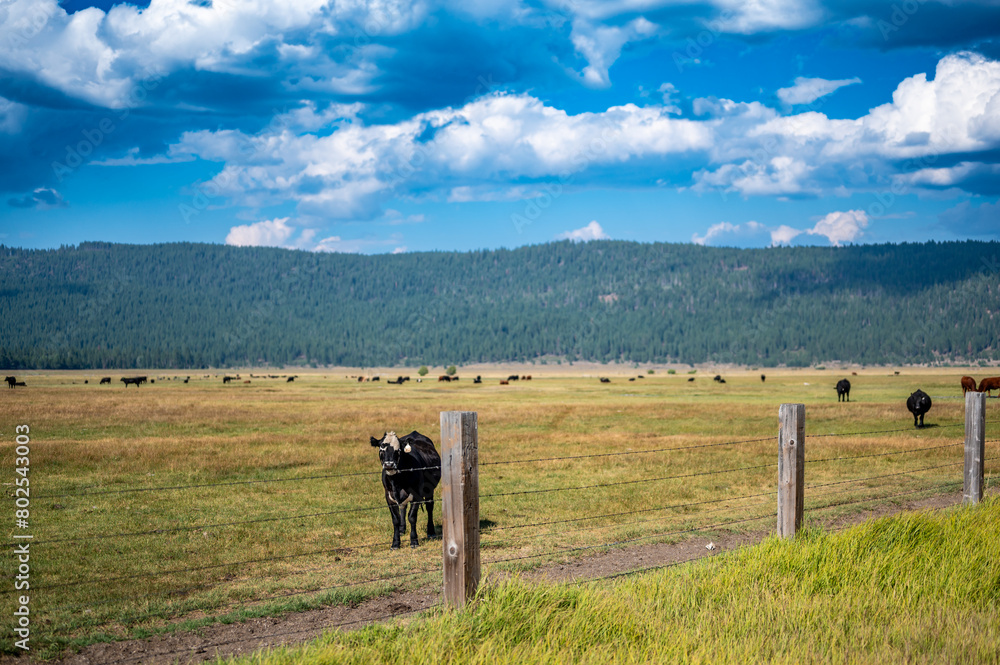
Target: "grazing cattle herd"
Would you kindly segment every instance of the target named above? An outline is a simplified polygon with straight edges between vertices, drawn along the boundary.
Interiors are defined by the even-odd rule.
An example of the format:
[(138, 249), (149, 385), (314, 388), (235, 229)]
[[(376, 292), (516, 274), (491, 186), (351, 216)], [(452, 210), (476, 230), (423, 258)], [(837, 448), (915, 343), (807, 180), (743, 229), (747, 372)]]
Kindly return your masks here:
[[(978, 385), (972, 376), (964, 376), (959, 379), (963, 394), (970, 392), (985, 392), (990, 398), (993, 390), (1000, 391), (1000, 377), (988, 377), (981, 380)], [(838, 402), (850, 400), (851, 383), (847, 378), (837, 381), (836, 388)], [(145, 376), (123, 377), (119, 379), (125, 386), (134, 385), (139, 386), (147, 382), (156, 383)], [(531, 381), (532, 375), (510, 375), (506, 378), (499, 381), (500, 385), (508, 385), (514, 381)], [(286, 383), (294, 382), (298, 375), (287, 376), (267, 375), (255, 376), (251, 374), (251, 378), (285, 379)], [(13, 376), (6, 376), (5, 380), (10, 389), (20, 386), (26, 386), (25, 381), (19, 381)], [(236, 376), (224, 375), (222, 379), (224, 384), (241, 381), (245, 384), (249, 384), (250, 380), (243, 380), (238, 373)], [(359, 382), (380, 382), (380, 376), (352, 376), (346, 378), (355, 379)], [(411, 380), (410, 376), (398, 376), (394, 379), (387, 379), (386, 384), (401, 385)], [(438, 382), (456, 382), (460, 380), (459, 376), (439, 375)], [(169, 381), (180, 380), (186, 385), (192, 377), (160, 377)], [(112, 377), (101, 377), (99, 385), (112, 385)], [(718, 374), (712, 378), (716, 383), (725, 384), (726, 380)], [(483, 376), (477, 375), (471, 383), (483, 385)], [(599, 377), (600, 383), (612, 383), (611, 379), (607, 377)], [(642, 374), (635, 377), (629, 377), (628, 381), (633, 382), (637, 379), (646, 379)], [(766, 375), (760, 374), (761, 383), (766, 382)], [(696, 377), (688, 377), (686, 382), (694, 382)], [(851, 376), (858, 376), (857, 372), (851, 372)], [(895, 370), (894, 375), (898, 376), (899, 372)], [(422, 380), (417, 378), (418, 384)], [(202, 377), (208, 379), (209, 375)], [(90, 382), (86, 379), (85, 384)]]
[[(907, 409), (914, 415), (914, 426), (920, 428), (924, 427), (924, 415), (930, 410), (932, 403), (931, 397), (918, 388), (906, 400)], [(962, 376), (960, 382), (963, 393), (974, 392), (985, 393), (992, 398), (992, 391), (1000, 391), (1000, 377), (988, 377), (981, 380), (978, 385), (973, 377)], [(837, 381), (836, 388), (838, 402), (850, 402), (851, 383), (847, 378)], [(154, 383), (145, 376), (132, 376), (119, 379), (126, 388), (131, 385), (138, 387), (147, 382)], [(515, 381), (530, 381), (533, 376), (513, 374), (499, 381), (500, 385), (506, 386)], [(5, 376), (9, 389), (26, 386), (25, 381), (19, 381), (13, 376)], [(255, 378), (285, 379), (286, 383), (294, 382), (297, 376), (260, 375)], [(386, 384), (401, 385), (411, 380), (409, 376), (399, 376), (394, 379), (387, 379)], [(349, 376), (350, 380), (356, 378), (358, 382), (381, 381), (378, 375), (369, 377), (361, 376)], [(460, 377), (445, 374), (438, 377), (439, 382), (458, 382)], [(239, 374), (235, 376), (223, 375), (223, 384), (242, 381)], [(188, 384), (191, 377), (161, 377), (167, 381), (182, 380), (184, 384)], [(99, 385), (112, 385), (112, 377), (101, 377)], [(725, 384), (726, 380), (718, 373), (712, 380), (720, 384)], [(483, 384), (483, 376), (477, 375), (471, 383), (479, 385)], [(612, 380), (608, 377), (598, 377), (601, 384), (611, 384)], [(642, 375), (628, 378), (630, 382), (646, 378)], [(695, 377), (687, 377), (687, 383), (694, 383)], [(760, 374), (761, 383), (766, 381), (765, 374)], [(242, 380), (243, 384), (250, 384), (250, 380)], [(897, 377), (900, 373), (896, 371), (892, 374)], [(857, 372), (851, 372), (851, 376), (857, 376)], [(429, 449), (433, 452), (433, 443)], [(209, 379), (209, 374), (202, 378)], [(417, 435), (422, 440), (427, 438)]]
[(382, 468), (381, 478), (393, 526), (393, 536), (391, 549), (399, 549), (402, 535), (406, 533), (405, 517), (408, 505), (408, 520), (410, 524), (410, 546), (415, 549), (419, 544), (416, 525), (419, 508), (423, 504), (427, 513), (427, 538), (432, 540), (436, 536), (433, 521), (434, 491), (441, 479), (441, 459), (431, 440), (417, 431), (398, 438), (394, 432), (386, 432), (380, 440), (370, 436), (370, 446), (379, 448), (379, 458)]

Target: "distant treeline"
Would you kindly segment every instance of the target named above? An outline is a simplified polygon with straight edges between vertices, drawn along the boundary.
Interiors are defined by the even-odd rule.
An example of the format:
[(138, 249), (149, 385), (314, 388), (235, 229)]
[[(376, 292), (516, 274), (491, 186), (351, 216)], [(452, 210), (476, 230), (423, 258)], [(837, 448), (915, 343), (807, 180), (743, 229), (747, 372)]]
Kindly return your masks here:
[(437, 365), (497, 361), (727, 362), (761, 366), (805, 366), (830, 360), (875, 364), (1000, 360), (1000, 243), (966, 242), (816, 248), (806, 247), (740, 250), (689, 245), (602, 241), (582, 244), (563, 242), (506, 250), (365, 256), (197, 244), (126, 245), (90, 243), (53, 250), (27, 250), (0, 246), (0, 368), (190, 368), (253, 365)]

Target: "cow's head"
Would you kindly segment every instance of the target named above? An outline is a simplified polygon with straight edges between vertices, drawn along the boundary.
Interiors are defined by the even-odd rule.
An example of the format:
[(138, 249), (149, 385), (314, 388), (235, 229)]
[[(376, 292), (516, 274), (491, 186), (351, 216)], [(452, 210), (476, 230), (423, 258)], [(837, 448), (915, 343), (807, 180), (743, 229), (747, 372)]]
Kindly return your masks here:
[(380, 440), (370, 436), (371, 446), (379, 448), (379, 457), (384, 471), (389, 475), (395, 475), (397, 472), (400, 458), (403, 453), (411, 453), (411, 448), (409, 444), (402, 448), (399, 440), (394, 432), (386, 432)]

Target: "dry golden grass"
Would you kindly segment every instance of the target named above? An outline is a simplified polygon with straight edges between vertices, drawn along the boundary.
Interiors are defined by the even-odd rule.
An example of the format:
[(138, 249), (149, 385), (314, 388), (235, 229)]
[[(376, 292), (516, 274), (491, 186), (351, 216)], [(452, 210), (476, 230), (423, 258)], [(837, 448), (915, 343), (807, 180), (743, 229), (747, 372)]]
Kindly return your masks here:
[[(774, 527), (777, 409), (782, 401), (807, 404), (807, 460), (898, 452), (884, 456), (807, 464), (807, 487), (879, 475), (888, 477), (806, 491), (811, 520), (831, 516), (819, 506), (874, 496), (961, 484), (963, 404), (958, 380), (967, 370), (905, 374), (870, 370), (852, 379), (852, 402), (838, 404), (833, 386), (845, 374), (828, 371), (770, 371), (763, 385), (757, 372), (727, 372), (724, 386), (699, 372), (691, 384), (686, 373), (645, 375), (617, 368), (609, 386), (592, 377), (534, 374), (534, 381), (499, 386), (500, 371), (474, 386), (466, 370), (460, 383), (359, 384), (338, 372), (303, 374), (293, 383), (270, 379), (224, 385), (219, 377), (192, 376), (190, 384), (160, 379), (141, 388), (97, 385), (101, 374), (35, 373), (25, 377), (29, 388), (3, 391), (4, 436), (18, 423), (31, 426), (33, 574), (40, 585), (32, 609), (49, 622), (38, 626), (38, 640), (55, 645), (160, 629), (183, 619), (220, 616), (258, 605), (262, 614), (327, 602), (348, 602), (398, 585), (436, 583), (438, 574), (336, 589), (330, 587), (439, 567), (440, 542), (424, 543), (419, 549), (388, 553), (391, 530), (369, 437), (415, 429), (438, 441), (440, 411), (466, 410), (479, 412), (483, 557), (488, 569), (517, 569), (572, 555), (554, 551), (635, 539), (647, 542), (680, 537), (675, 532), (759, 516), (765, 519), (718, 528), (768, 530)], [(903, 402), (918, 386), (936, 399), (924, 430), (915, 430)], [(683, 450), (608, 457), (572, 457), (667, 448)], [(13, 452), (6, 446), (2, 462), (12, 480)], [(179, 485), (213, 485), (187, 489), (127, 492)], [(988, 421), (1000, 420), (996, 401), (989, 400)], [(766, 440), (710, 447), (687, 448), (754, 438)], [(639, 483), (633, 481), (681, 475), (691, 477)], [(577, 519), (559, 526), (526, 524)], [(846, 434), (901, 429), (875, 436)], [(987, 427), (988, 437), (999, 438), (996, 424)], [(637, 511), (648, 512), (600, 518), (592, 516)], [(611, 483), (615, 486), (577, 490), (571, 488)], [(509, 494), (557, 488), (571, 491)], [(530, 463), (507, 463), (536, 458), (556, 458)], [(300, 480), (247, 484), (247, 480)]]

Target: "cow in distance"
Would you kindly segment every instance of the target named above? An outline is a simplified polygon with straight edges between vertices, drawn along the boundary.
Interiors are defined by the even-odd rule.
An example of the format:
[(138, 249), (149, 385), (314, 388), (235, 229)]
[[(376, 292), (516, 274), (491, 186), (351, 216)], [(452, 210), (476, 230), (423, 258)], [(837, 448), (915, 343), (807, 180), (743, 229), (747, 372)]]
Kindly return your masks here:
[(991, 390), (1000, 390), (1000, 377), (992, 377), (988, 378), (985, 378), (979, 383), (978, 392), (985, 392), (991, 397)]
[(906, 402), (907, 409), (914, 415), (914, 426), (920, 428), (924, 428), (924, 415), (930, 410), (932, 403), (930, 396), (919, 389), (910, 395)]

